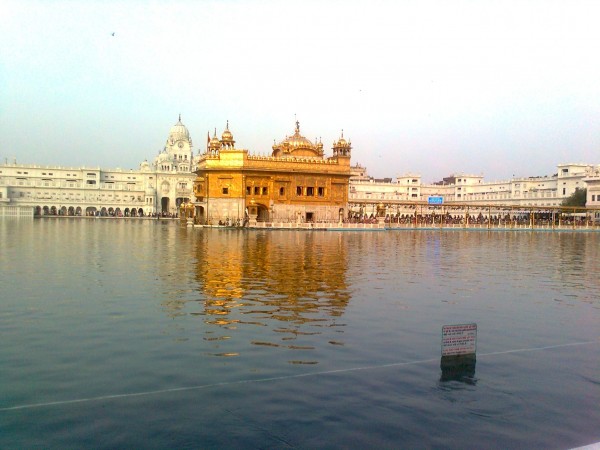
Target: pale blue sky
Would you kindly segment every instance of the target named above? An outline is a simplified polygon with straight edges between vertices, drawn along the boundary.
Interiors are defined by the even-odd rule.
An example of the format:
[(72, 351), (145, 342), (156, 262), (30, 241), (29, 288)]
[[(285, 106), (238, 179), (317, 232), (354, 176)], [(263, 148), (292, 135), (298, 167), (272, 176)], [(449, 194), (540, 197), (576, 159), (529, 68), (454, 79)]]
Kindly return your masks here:
[(292, 133), (296, 114), (303, 134), (311, 140), (321, 136), (328, 154), (341, 129), (354, 146), (352, 161), (367, 166), (371, 175), (393, 177), (407, 172), (420, 173), (426, 183), (456, 172), (483, 174), (488, 181), (554, 173), (557, 163), (572, 162), (600, 163), (600, 1), (422, 1), (102, 1), (0, 1), (0, 158), (27, 163), (133, 168), (158, 154), (179, 114), (193, 137), (195, 150), (204, 149), (208, 130), (222, 134), (227, 119), (239, 147), (267, 155), (273, 143)]

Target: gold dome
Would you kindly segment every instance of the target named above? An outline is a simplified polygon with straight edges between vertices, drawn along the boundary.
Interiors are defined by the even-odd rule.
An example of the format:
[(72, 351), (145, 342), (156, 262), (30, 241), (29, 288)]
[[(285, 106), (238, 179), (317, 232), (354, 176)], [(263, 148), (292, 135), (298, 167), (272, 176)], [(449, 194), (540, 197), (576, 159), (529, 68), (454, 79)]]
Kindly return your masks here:
[(313, 143), (308, 139), (300, 134), (299, 123), (297, 120), (294, 134), (292, 136), (288, 136), (281, 142), (273, 146), (273, 152), (274, 156), (282, 156), (285, 154), (290, 154), (299, 151), (297, 154), (300, 156), (316, 156), (320, 155), (319, 149), (323, 147), (316, 143)]
[(333, 142), (333, 150), (334, 156), (349, 156), (352, 148), (350, 142), (345, 140), (343, 136), (343, 129), (341, 135), (337, 142)]
[(232, 133), (229, 131), (228, 124), (228, 119), (227, 121), (226, 128), (224, 132), (222, 133), (222, 137), (221, 141), (224, 142), (234, 142)]
[(221, 143), (218, 138), (216, 134), (216, 128), (215, 128), (213, 137), (211, 138), (209, 142), (209, 148), (214, 149), (218, 149), (221, 147)]
[(341, 132), (341, 136), (338, 140), (336, 145), (335, 143), (334, 146), (341, 147), (348, 147), (351, 145), (344, 139), (343, 134), (343, 128)]

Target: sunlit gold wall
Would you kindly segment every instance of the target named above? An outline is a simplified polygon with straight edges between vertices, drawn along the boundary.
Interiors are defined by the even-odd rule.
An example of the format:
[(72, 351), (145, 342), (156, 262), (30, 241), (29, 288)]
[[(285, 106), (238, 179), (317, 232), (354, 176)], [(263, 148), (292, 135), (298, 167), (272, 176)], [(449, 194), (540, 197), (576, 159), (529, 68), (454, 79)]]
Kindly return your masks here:
[(249, 156), (246, 150), (221, 150), (218, 155), (211, 155), (200, 162), (194, 189), (197, 205), (202, 205), (208, 213), (208, 219), (221, 220), (226, 218), (235, 219), (243, 219), (246, 207), (251, 209), (250, 213), (258, 213), (262, 219), (267, 220), (296, 218), (299, 213), (305, 220), (309, 211), (313, 220), (335, 220), (338, 209), (347, 207), (350, 170), (350, 158), (341, 157), (334, 159), (317, 160), (308, 158), (297, 158), (293, 159)]

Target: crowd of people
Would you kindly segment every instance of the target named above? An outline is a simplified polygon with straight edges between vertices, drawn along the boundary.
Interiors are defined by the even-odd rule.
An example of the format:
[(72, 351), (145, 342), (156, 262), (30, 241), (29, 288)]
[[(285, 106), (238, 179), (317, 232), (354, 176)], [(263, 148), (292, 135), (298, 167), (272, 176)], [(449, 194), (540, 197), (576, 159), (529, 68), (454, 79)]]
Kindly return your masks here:
[(475, 225), (504, 226), (521, 226), (534, 224), (540, 226), (546, 225), (551, 226), (552, 224), (557, 225), (592, 226), (593, 222), (592, 217), (574, 217), (567, 215), (538, 213), (533, 215), (528, 213), (512, 214), (500, 215), (502, 214), (489, 215), (481, 213), (474, 215), (457, 214), (453, 215), (449, 213), (443, 214), (399, 214), (382, 216), (378, 217), (373, 214), (358, 214), (352, 215), (343, 222), (347, 223), (353, 223), (372, 224), (379, 223), (382, 218), (385, 224), (413, 225), (464, 225), (468, 224)]

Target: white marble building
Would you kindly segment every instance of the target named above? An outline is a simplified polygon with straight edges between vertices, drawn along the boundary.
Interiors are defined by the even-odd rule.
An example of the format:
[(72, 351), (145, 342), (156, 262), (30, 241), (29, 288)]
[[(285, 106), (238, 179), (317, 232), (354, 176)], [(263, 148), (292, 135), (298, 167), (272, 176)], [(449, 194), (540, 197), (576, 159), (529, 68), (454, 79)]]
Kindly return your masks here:
[[(429, 196), (441, 196), (445, 204), (453, 202), (464, 204), (551, 207), (561, 205), (562, 201), (574, 193), (576, 189), (587, 189), (587, 207), (600, 207), (600, 165), (569, 163), (558, 165), (556, 174), (539, 177), (514, 178), (504, 181), (485, 182), (483, 176), (458, 173), (445, 178), (437, 183), (423, 184), (420, 175), (410, 173), (399, 176), (395, 179), (378, 180), (368, 176), (364, 167), (357, 165), (361, 174), (350, 179), (349, 203), (352, 210), (352, 203), (363, 204), (363, 212), (367, 214), (376, 214), (381, 205), (386, 203), (415, 201), (427, 203)], [(386, 212), (395, 213), (399, 211), (394, 209)]]
[[(164, 147), (151, 162), (143, 161), (137, 170), (91, 168), (85, 167), (72, 168), (56, 166), (40, 166), (5, 162), (0, 164), (0, 215), (20, 215), (18, 208), (33, 210), (36, 215), (152, 216), (157, 215), (177, 216), (179, 204), (192, 198), (197, 159), (194, 155), (190, 133), (180, 118), (171, 128)], [(506, 181), (486, 182), (482, 175), (454, 174), (437, 183), (424, 184), (419, 174), (407, 173), (396, 178), (375, 179), (369, 176), (365, 167), (357, 164), (351, 167), (352, 175), (350, 180), (349, 207), (360, 206), (365, 214), (377, 214), (377, 209), (388, 200), (398, 202), (427, 202), (429, 196), (441, 196), (446, 204), (450, 202), (473, 204), (523, 206), (558, 206), (578, 188), (587, 188), (587, 207), (600, 207), (600, 165), (567, 163), (558, 165), (556, 174), (539, 177), (514, 178)], [(397, 209), (388, 213), (399, 213)]]
[(36, 215), (74, 215), (129, 216), (148, 216), (158, 214), (170, 216), (176, 215), (180, 203), (191, 199), (193, 186), (195, 163), (191, 138), (188, 130), (180, 120), (171, 128), (164, 148), (151, 163), (144, 161), (138, 170), (110, 169), (79, 167), (42, 166), (12, 163), (6, 162), (0, 165), (0, 207), (31, 207)]

